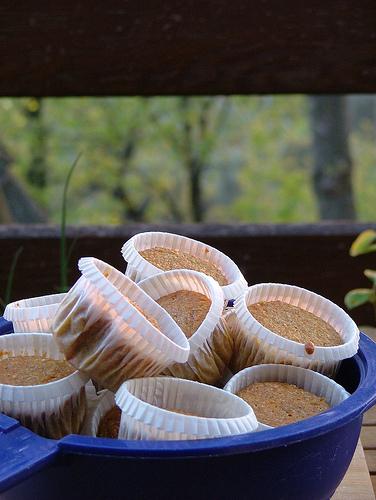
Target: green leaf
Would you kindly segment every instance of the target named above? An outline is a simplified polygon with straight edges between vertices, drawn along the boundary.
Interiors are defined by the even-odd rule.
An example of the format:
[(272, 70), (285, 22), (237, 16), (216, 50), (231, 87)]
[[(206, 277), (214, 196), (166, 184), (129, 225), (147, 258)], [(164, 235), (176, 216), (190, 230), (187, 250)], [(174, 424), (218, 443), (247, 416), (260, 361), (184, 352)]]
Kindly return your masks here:
[(345, 304), (348, 309), (352, 309), (368, 302), (373, 303), (375, 302), (376, 298), (374, 290), (370, 289), (356, 289), (349, 291), (346, 295), (344, 300)]
[(354, 257), (360, 255), (374, 251), (376, 251), (376, 231), (372, 230), (366, 230), (361, 233), (358, 236), (352, 244), (350, 250), (350, 255)]
[(375, 270), (368, 269), (364, 270), (364, 275), (369, 279), (376, 285), (376, 270)]

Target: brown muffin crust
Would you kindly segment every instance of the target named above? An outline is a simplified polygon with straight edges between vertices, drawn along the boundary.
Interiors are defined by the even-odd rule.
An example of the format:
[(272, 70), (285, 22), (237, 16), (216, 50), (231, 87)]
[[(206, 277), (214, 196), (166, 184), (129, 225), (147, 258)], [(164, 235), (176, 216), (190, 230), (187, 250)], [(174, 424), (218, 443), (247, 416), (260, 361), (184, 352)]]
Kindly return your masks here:
[(292, 384), (277, 382), (258, 382), (250, 385), (239, 391), (237, 395), (243, 399), (252, 407), (259, 422), (275, 427), (294, 423), (322, 412), (328, 409), (329, 405), (324, 398), (319, 397)]
[(114, 438), (114, 439), (118, 438), (121, 416), (121, 411), (118, 406), (114, 406), (107, 412), (105, 414), (101, 419), (98, 427), (97, 436), (98, 437)]
[(41, 356), (14, 356), (0, 359), (0, 383), (18, 386), (24, 386), (44, 384), (61, 379), (73, 373), (76, 370), (66, 360), (56, 360)]
[(341, 337), (335, 329), (329, 324), (320, 318), (309, 312), (299, 307), (280, 301), (271, 301), (252, 304), (247, 308), (254, 318), (265, 327), (277, 334), (285, 338), (304, 344), (311, 343), (315, 346), (331, 347), (343, 344)]
[[(160, 247), (154, 247), (139, 252), (141, 256), (155, 266), (164, 271), (179, 269), (187, 269), (202, 272), (212, 277), (218, 282), (220, 286), (224, 286), (230, 283), (222, 271), (215, 265), (207, 260), (202, 259), (188, 253), (168, 248)], [(210, 251), (208, 248), (208, 258)]]
[(166, 310), (175, 321), (187, 337), (190, 338), (196, 331), (204, 320), (211, 306), (211, 301), (205, 295), (193, 291), (181, 290), (162, 297), (157, 300), (157, 303)]

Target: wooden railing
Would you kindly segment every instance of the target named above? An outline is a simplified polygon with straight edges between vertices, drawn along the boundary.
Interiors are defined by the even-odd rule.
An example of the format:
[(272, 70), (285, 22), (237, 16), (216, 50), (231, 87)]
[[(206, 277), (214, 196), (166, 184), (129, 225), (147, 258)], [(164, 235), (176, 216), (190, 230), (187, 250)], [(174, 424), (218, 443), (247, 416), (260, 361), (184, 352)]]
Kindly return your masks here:
[(289, 0), (246, 1), (242, 0), (210, 0), (205, 2), (194, 0), (167, 0), (152, 2), (129, 0), (112, 0), (94, 3), (88, 0), (73, 3), (67, 2), (0, 2), (0, 58), (1, 64), (0, 95), (66, 96), (71, 95), (135, 95), (291, 93), (329, 93), (374, 92), (376, 79), (375, 44), (376, 4), (371, 0), (332, 0), (328, 2)]
[[(266, 282), (276, 282), (296, 284), (320, 293), (342, 306), (345, 293), (351, 288), (369, 286), (369, 282), (363, 275), (363, 268), (375, 268), (375, 253), (352, 259), (348, 254), (351, 243), (358, 233), (369, 226), (376, 229), (376, 225), (352, 224), (273, 225), (203, 225), (130, 225), (119, 227), (72, 227), (68, 229), (69, 241), (77, 240), (73, 250), (71, 261), (70, 284), (79, 276), (77, 268), (77, 259), (82, 256), (95, 256), (108, 262), (123, 271), (126, 267), (120, 252), (122, 244), (135, 233), (148, 230), (158, 230), (174, 232), (201, 240), (220, 249), (237, 262), (249, 283)], [(13, 299), (39, 295), (56, 291), (59, 284), (59, 231), (57, 227), (43, 226), (0, 226), (0, 296), (5, 288), (9, 268), (14, 254), (21, 245), (23, 249), (16, 269), (13, 286)], [(374, 320), (371, 306), (364, 306), (351, 313), (356, 321), (363, 324), (372, 324)]]

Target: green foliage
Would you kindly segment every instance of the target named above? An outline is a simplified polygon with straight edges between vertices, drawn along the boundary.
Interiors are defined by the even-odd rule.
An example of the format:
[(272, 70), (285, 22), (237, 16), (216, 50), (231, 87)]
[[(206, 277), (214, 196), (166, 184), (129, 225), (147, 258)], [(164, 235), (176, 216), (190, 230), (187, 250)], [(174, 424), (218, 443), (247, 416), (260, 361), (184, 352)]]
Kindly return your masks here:
[[(62, 187), (66, 176), (66, 165), (71, 163), (72, 151), (86, 151), (70, 185), (67, 224), (122, 224), (137, 219), (147, 222), (175, 222), (191, 220), (188, 157), (193, 155), (202, 164), (202, 186), (206, 222), (313, 222), (319, 219), (311, 186), (312, 151), (307, 99), (305, 95), (290, 96), (217, 97), (85, 98), (43, 99), (40, 120), (45, 136), (45, 163), (47, 170), (47, 186), (41, 190), (29, 185), (27, 177), (38, 137), (29, 114), (35, 112), (37, 100), (0, 98), (0, 141), (14, 160), (11, 171), (23, 184), (33, 198), (43, 206), (51, 223), (60, 223)], [(374, 187), (376, 183), (376, 161), (375, 126), (369, 118), (360, 115), (350, 133), (351, 151), (354, 164), (354, 184), (359, 221), (374, 220)]]
[(374, 290), (370, 289), (354, 289), (347, 293), (345, 297), (345, 304), (348, 309), (352, 309), (359, 306), (369, 302), (373, 304), (376, 302), (376, 295)]
[(365, 276), (373, 282), (373, 284), (376, 284), (376, 272), (375, 270), (365, 269), (364, 272)]
[(372, 230), (366, 230), (361, 233), (357, 237), (352, 244), (350, 250), (350, 255), (354, 257), (357, 256), (375, 251), (376, 251), (376, 231)]
[[(372, 283), (372, 288), (366, 289), (368, 288), (354, 289), (347, 293), (344, 300), (347, 308), (352, 309), (361, 305), (368, 303), (372, 304), (374, 309), (375, 317), (376, 319), (376, 271), (369, 269), (364, 270), (364, 274)], [(352, 244), (349, 252), (352, 257), (376, 251), (376, 232), (372, 230), (366, 230), (359, 234)]]
[(375, 120), (364, 119), (358, 128), (352, 131), (350, 138), (351, 151), (355, 165), (353, 182), (355, 194), (358, 219), (365, 222), (375, 221), (375, 209), (376, 163)]

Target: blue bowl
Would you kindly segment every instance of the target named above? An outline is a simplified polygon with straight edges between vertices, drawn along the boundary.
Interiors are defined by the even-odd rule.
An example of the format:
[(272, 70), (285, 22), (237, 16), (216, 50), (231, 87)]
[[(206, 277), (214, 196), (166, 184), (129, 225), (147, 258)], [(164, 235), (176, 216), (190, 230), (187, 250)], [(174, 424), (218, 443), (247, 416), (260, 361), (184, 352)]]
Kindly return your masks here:
[[(336, 380), (352, 394), (349, 398), (337, 406), (323, 413), (298, 423), (266, 431), (238, 436), (195, 441), (136, 441), (116, 440), (70, 435), (58, 441), (42, 438), (23, 427), (15, 420), (0, 414), (0, 488), (2, 499), (101, 499), (186, 499), (247, 499), (251, 498), (301, 500), (321, 500), (330, 498), (342, 479), (350, 463), (359, 437), (363, 414), (376, 403), (376, 344), (362, 333), (359, 351), (354, 357), (343, 362)], [(10, 333), (12, 325), (0, 320), (0, 333)]]

